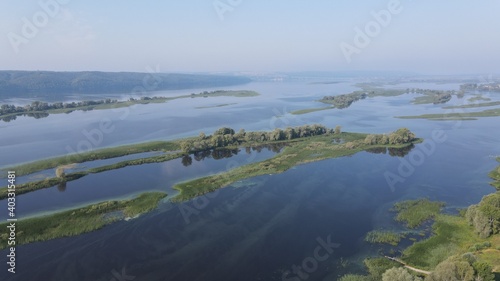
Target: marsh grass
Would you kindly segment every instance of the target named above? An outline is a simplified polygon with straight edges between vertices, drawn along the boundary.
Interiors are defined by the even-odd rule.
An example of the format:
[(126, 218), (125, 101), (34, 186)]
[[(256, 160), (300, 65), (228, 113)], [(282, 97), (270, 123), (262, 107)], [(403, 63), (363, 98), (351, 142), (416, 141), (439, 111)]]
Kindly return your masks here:
[[(144, 193), (133, 199), (118, 201), (109, 201), (92, 205), (77, 209), (62, 212), (51, 215), (20, 220), (16, 224), (16, 245), (48, 240), (57, 238), (73, 236), (99, 229), (119, 219), (116, 217), (106, 217), (106, 214), (113, 212), (121, 211), (125, 216), (132, 217), (155, 209), (161, 199), (165, 197), (166, 193), (156, 192)], [(0, 249), (7, 248), (7, 232), (3, 232), (0, 236)], [(7, 224), (0, 224), (0, 229), (6, 229)]]
[(119, 157), (134, 154), (155, 151), (174, 151), (180, 149), (179, 143), (174, 141), (170, 142), (164, 141), (156, 141), (154, 142), (150, 142), (107, 148), (76, 154), (72, 154), (64, 156), (52, 158), (36, 161), (7, 168), (2, 170), (5, 171), (9, 170), (16, 171), (17, 176), (27, 175), (32, 173), (58, 167), (58, 166), (97, 160), (101, 160)]
[(367, 233), (365, 237), (365, 241), (371, 243), (380, 243), (389, 244), (395, 246), (397, 246), (402, 239), (406, 237), (407, 236), (403, 233), (399, 233), (390, 231), (379, 230), (375, 230)]
[(414, 228), (419, 226), (425, 221), (433, 218), (440, 213), (441, 208), (445, 205), (441, 202), (433, 202), (427, 199), (418, 199), (416, 200), (410, 200), (399, 202), (394, 205), (394, 210), (398, 213), (395, 219), (400, 222), (404, 222), (409, 228)]

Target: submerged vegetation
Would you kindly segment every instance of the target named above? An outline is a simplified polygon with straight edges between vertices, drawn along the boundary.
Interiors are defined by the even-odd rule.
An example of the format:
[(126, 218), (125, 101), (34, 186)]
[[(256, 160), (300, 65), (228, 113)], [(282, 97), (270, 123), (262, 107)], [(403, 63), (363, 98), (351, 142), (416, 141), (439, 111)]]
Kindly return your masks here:
[(445, 205), (441, 202), (433, 202), (427, 199), (418, 199), (416, 200), (410, 200), (399, 202), (394, 205), (394, 210), (397, 212), (396, 221), (403, 222), (405, 223), (407, 227), (412, 228), (418, 227), (420, 225), (425, 221), (433, 218), (440, 213), (440, 209)]
[(366, 238), (365, 236), (365, 241), (372, 243), (386, 243), (395, 246), (397, 246), (401, 240), (401, 239), (405, 238), (405, 234), (401, 233), (392, 232), (390, 231), (374, 230), (367, 233)]
[[(19, 220), (16, 224), (17, 229), (16, 244), (18, 245), (64, 237), (73, 236), (96, 230), (125, 217), (134, 217), (152, 210), (156, 208), (161, 199), (165, 197), (166, 193), (156, 192), (144, 193), (133, 199), (118, 201), (108, 201), (73, 210), (69, 210), (51, 215)], [(0, 249), (7, 248), (8, 233), (0, 234)], [(4, 230), (8, 224), (2, 223), (0, 226)]]

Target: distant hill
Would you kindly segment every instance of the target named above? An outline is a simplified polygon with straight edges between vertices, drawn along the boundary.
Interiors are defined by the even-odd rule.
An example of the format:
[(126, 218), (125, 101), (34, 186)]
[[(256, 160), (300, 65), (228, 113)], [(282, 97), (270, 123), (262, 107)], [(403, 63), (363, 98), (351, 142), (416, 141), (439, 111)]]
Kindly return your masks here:
[(11, 97), (56, 96), (69, 93), (88, 94), (111, 93), (129, 93), (133, 92), (134, 88), (142, 86), (141, 90), (154, 91), (227, 86), (243, 84), (252, 81), (248, 78), (239, 76), (208, 75), (198, 74), (137, 73), (135, 72), (101, 72), (95, 71), (73, 72), (31, 71), (0, 71), (0, 97), (6, 98)]

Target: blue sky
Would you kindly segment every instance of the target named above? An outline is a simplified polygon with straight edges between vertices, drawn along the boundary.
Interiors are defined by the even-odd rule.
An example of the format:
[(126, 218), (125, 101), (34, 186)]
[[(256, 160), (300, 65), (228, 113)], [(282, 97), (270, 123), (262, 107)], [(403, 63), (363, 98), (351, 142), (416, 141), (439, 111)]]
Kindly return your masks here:
[[(88, 0), (43, 0), (37, 1), (1, 0), (0, 5), (0, 69), (57, 70), (146, 71), (147, 67), (159, 67), (162, 72), (193, 72), (248, 71), (261, 72), (318, 70), (322, 71), (363, 70), (408, 71), (433, 74), (500, 73), (500, 1), (475, 1), (457, 0), (453, 1), (409, 0), (358, 1), (346, 0), (331, 1), (323, 0), (310, 1), (302, 0), (202, 0), (156, 1), (108, 0), (104, 1)], [(373, 28), (367, 44), (355, 45), (356, 27), (365, 33), (367, 25)], [(371, 13), (386, 10), (392, 18), (383, 26)], [(342, 43), (356, 51), (347, 56), (341, 47)], [(49, 10), (42, 8), (40, 3), (58, 3)], [(388, 5), (397, 5), (399, 13), (389, 12)], [(32, 24), (37, 31), (24, 27)], [(219, 13), (213, 4), (219, 5)]]

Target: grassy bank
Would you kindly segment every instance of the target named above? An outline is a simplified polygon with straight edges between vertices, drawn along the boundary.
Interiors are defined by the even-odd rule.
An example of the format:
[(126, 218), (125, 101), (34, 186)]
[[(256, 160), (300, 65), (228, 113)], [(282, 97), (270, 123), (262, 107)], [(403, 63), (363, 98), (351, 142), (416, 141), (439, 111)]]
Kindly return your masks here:
[(21, 176), (30, 174), (36, 172), (55, 168), (62, 165), (66, 165), (76, 163), (81, 163), (89, 161), (109, 159), (134, 154), (155, 151), (173, 151), (181, 149), (177, 141), (172, 141), (168, 142), (166, 141), (154, 141), (156, 142), (151, 142), (128, 145), (121, 146), (96, 150), (77, 154), (71, 154), (64, 156), (40, 160), (3, 169), (4, 172), (8, 170), (15, 171), (17, 176)]
[[(175, 201), (180, 201), (187, 200), (229, 185), (240, 180), (261, 175), (281, 173), (297, 165), (305, 163), (351, 155), (364, 150), (380, 147), (404, 147), (411, 144), (399, 145), (367, 145), (363, 142), (368, 134), (352, 133), (343, 132), (343, 133), (332, 135), (323, 135), (297, 139), (292, 142), (288, 142), (288, 146), (279, 154), (267, 160), (242, 166), (222, 173), (192, 180), (175, 185), (174, 188), (180, 191), (179, 195), (175, 197)], [(343, 139), (344, 143), (338, 144), (333, 142), (333, 138)], [(418, 139), (413, 142), (418, 142)]]
[(291, 114), (298, 115), (306, 114), (308, 113), (320, 111), (327, 110), (335, 108), (336, 107), (323, 107), (319, 108), (314, 108), (298, 110), (292, 111)]
[(475, 120), (479, 117), (495, 117), (500, 116), (500, 107), (495, 109), (491, 109), (478, 112), (474, 112), (452, 113), (430, 114), (425, 114), (413, 116), (397, 116), (394, 118), (407, 119), (425, 119), (437, 121), (438, 120)]
[(489, 102), (483, 103), (471, 104), (455, 106), (448, 106), (442, 108), (444, 109), (459, 109), (474, 108), (485, 107), (496, 106), (500, 105), (500, 102), (496, 101), (497, 102)]
[[(73, 210), (66, 211), (52, 215), (20, 220), (16, 223), (16, 245), (18, 245), (64, 237), (74, 236), (99, 229), (113, 222), (126, 217), (134, 217), (138, 215), (155, 209), (161, 199), (165, 197), (166, 193), (154, 192), (149, 193), (144, 193), (133, 199), (118, 201), (109, 201)], [(0, 249), (6, 248), (8, 236), (7, 232), (3, 232), (0, 236)], [(6, 229), (7, 224), (4, 223), (0, 225), (0, 229)], [(113, 215), (108, 214), (113, 213)]]
[[(123, 167), (146, 164), (166, 162), (167, 161), (182, 157), (184, 153), (174, 153), (170, 154), (167, 154), (145, 158), (143, 158), (128, 160), (104, 166), (89, 169), (85, 171), (81, 171), (67, 174), (63, 177), (58, 177), (48, 178), (40, 181), (25, 183), (27, 184), (20, 184), (16, 186), (16, 194), (19, 195), (46, 188), (49, 188), (56, 185), (72, 181), (93, 173), (99, 173), (116, 169), (125, 168)], [(7, 187), (0, 188), (0, 200), (7, 198), (8, 191)]]

